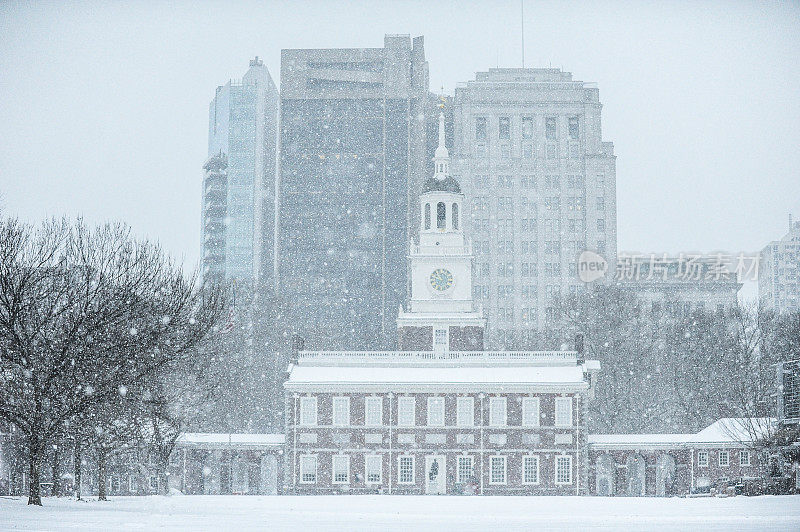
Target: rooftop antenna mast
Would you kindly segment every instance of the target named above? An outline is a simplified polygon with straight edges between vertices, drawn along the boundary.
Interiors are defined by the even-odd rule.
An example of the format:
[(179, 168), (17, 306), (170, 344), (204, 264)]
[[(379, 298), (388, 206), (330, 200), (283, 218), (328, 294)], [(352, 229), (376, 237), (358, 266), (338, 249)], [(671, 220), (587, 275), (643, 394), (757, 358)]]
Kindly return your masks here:
[(523, 70), (525, 67), (525, 63), (524, 40), (524, 0), (520, 0), (521, 14), (521, 46), (522, 66)]

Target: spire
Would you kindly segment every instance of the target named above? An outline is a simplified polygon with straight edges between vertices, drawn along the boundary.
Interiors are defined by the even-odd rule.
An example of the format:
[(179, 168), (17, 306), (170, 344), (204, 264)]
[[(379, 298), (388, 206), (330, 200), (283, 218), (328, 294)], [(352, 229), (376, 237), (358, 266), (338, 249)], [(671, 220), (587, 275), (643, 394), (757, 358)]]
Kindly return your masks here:
[(435, 170), (434, 178), (443, 179), (449, 175), (449, 153), (446, 146), (445, 127), (445, 121), (444, 114), (440, 111), (439, 118), (438, 141), (438, 146), (435, 152), (434, 160)]

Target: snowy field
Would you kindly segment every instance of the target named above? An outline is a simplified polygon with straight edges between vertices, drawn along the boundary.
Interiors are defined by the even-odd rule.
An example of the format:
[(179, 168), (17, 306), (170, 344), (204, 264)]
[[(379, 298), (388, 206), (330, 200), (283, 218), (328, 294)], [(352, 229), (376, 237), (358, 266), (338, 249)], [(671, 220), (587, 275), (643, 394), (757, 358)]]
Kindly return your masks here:
[(190, 496), (154, 497), (113, 497), (107, 502), (80, 502), (68, 499), (45, 499), (43, 508), (27, 506), (22, 498), (0, 498), (0, 530), (103, 530), (236, 530), (311, 530), (315, 532), (341, 530), (493, 530), (498, 532), (512, 530), (683, 530), (721, 531), (768, 530), (800, 531), (800, 496), (777, 496), (687, 499), (572, 497), (457, 497), (318, 496), (298, 497)]

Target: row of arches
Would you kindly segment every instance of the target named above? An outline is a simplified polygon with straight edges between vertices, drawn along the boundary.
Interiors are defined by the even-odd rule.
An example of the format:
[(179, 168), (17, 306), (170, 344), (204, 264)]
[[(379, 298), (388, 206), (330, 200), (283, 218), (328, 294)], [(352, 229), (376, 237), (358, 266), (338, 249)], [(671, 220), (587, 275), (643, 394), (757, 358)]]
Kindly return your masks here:
[[(626, 459), (625, 466), (625, 482), (620, 493), (617, 493), (617, 467), (612, 456), (608, 453), (599, 455), (595, 463), (596, 482), (595, 493), (601, 496), (623, 495), (632, 496), (646, 496), (646, 459), (640, 454), (629, 455)], [(663, 453), (656, 459), (655, 476), (655, 496), (669, 496), (676, 493), (676, 462), (674, 457), (667, 453)]]
[[(447, 224), (447, 205), (443, 202), (438, 202), (436, 205), (436, 229), (448, 229)], [(450, 211), (451, 224), (449, 229), (458, 230), (459, 228), (459, 210), (458, 203), (453, 202)], [(424, 205), (424, 229), (429, 231), (432, 227), (432, 211), (430, 202)]]

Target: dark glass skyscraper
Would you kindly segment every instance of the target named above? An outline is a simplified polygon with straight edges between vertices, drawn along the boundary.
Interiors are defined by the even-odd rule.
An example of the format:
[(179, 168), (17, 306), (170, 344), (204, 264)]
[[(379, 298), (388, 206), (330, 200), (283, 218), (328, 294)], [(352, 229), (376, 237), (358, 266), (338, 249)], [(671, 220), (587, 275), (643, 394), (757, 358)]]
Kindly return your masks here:
[(386, 35), (384, 48), (282, 50), (281, 67), (280, 187), (278, 263), (279, 291), (287, 306), (293, 333), (304, 337), (306, 347), (324, 346), (328, 349), (366, 349), (393, 348), (396, 344), (396, 318), (399, 307), (406, 298), (407, 274), (406, 257), (410, 240), (410, 201), (426, 173), (425, 110), (429, 77), (421, 37)]

